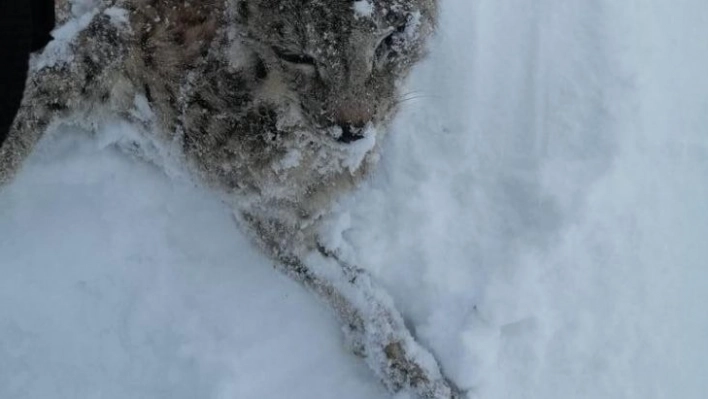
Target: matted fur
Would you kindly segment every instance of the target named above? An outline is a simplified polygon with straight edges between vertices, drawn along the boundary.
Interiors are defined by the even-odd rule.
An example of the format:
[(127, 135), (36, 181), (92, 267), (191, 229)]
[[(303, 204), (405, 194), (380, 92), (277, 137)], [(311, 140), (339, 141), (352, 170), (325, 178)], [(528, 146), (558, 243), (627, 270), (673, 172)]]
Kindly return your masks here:
[[(356, 185), (375, 162), (377, 143), (398, 102), (397, 87), (420, 57), (437, 16), (436, 0), (127, 0), (97, 0), (98, 6), (84, 30), (69, 44), (72, 56), (38, 66), (31, 75), (24, 101), (6, 145), (0, 151), (0, 184), (12, 178), (52, 120), (71, 114), (112, 112), (144, 126), (144, 132), (174, 150), (200, 180), (224, 194), (257, 242), (273, 257), (284, 272), (306, 285), (331, 305), (343, 323), (349, 342), (392, 391), (410, 390), (425, 398), (451, 398), (459, 395), (440, 372), (434, 359), (416, 343), (389, 299), (363, 270), (339, 260), (336, 254), (319, 244), (316, 232), (319, 220), (328, 212), (334, 199)], [(135, 117), (140, 103), (149, 108), (151, 118)]]

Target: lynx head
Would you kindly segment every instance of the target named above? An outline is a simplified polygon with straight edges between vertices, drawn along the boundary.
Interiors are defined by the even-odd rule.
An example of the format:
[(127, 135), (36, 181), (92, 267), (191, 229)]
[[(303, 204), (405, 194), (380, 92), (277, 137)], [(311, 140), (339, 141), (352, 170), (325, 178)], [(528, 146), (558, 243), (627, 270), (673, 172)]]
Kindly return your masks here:
[(297, 103), (302, 111), (303, 117), (314, 130), (326, 132), (341, 142), (350, 142), (362, 137), (363, 128), (369, 125), (377, 126), (384, 122), (394, 109), (398, 101), (397, 84), (423, 55), (425, 38), (432, 32), (436, 17), (436, 0), (238, 0), (236, 4), (237, 20), (249, 45), (258, 57), (264, 73), (275, 75), (283, 84), (286, 97)]

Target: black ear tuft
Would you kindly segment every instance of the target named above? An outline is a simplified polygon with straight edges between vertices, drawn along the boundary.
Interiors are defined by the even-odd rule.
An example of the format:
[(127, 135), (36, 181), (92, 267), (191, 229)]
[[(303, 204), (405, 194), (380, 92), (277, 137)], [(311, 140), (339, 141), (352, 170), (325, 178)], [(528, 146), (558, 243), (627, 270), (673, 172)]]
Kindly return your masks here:
[(237, 13), (239, 18), (244, 22), (248, 20), (250, 16), (250, 10), (248, 6), (248, 0), (242, 0), (238, 2), (237, 7)]

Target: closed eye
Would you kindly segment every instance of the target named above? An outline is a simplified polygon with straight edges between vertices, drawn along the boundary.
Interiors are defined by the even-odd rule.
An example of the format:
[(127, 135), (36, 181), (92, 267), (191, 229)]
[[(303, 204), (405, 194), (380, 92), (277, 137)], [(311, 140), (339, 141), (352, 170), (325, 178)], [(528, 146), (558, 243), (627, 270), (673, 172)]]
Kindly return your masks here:
[(316, 64), (314, 58), (305, 54), (301, 54), (293, 53), (273, 46), (273, 50), (276, 56), (284, 61), (294, 64), (303, 65), (310, 65), (314, 66)]

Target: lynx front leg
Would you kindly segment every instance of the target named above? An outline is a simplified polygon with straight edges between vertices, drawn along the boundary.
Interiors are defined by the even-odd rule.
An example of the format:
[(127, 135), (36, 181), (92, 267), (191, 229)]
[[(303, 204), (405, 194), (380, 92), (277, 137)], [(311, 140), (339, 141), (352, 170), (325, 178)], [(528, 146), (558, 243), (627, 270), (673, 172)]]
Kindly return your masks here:
[(317, 249), (304, 256), (290, 255), (280, 253), (278, 257), (284, 272), (313, 291), (333, 309), (343, 325), (345, 334), (354, 352), (362, 357), (390, 391), (397, 393), (403, 391), (411, 393), (422, 399), (461, 399), (466, 395), (444, 376), (437, 361), (432, 354), (416, 341), (406, 326), (402, 317), (395, 307), (392, 300), (365, 271), (340, 260), (336, 255), (329, 252), (319, 245)]
[(368, 365), (388, 389), (394, 393), (403, 392), (410, 393), (421, 399), (461, 399), (466, 396), (455, 384), (444, 376), (438, 362), (432, 354), (414, 339), (392, 299), (365, 270), (343, 261), (335, 254), (319, 243), (316, 233), (306, 227), (301, 229), (280, 221), (242, 212), (240, 221), (252, 228), (257, 243), (276, 260), (276, 268), (293, 279), (301, 283), (326, 303), (334, 312), (341, 323), (348, 343), (354, 353), (365, 359)]

